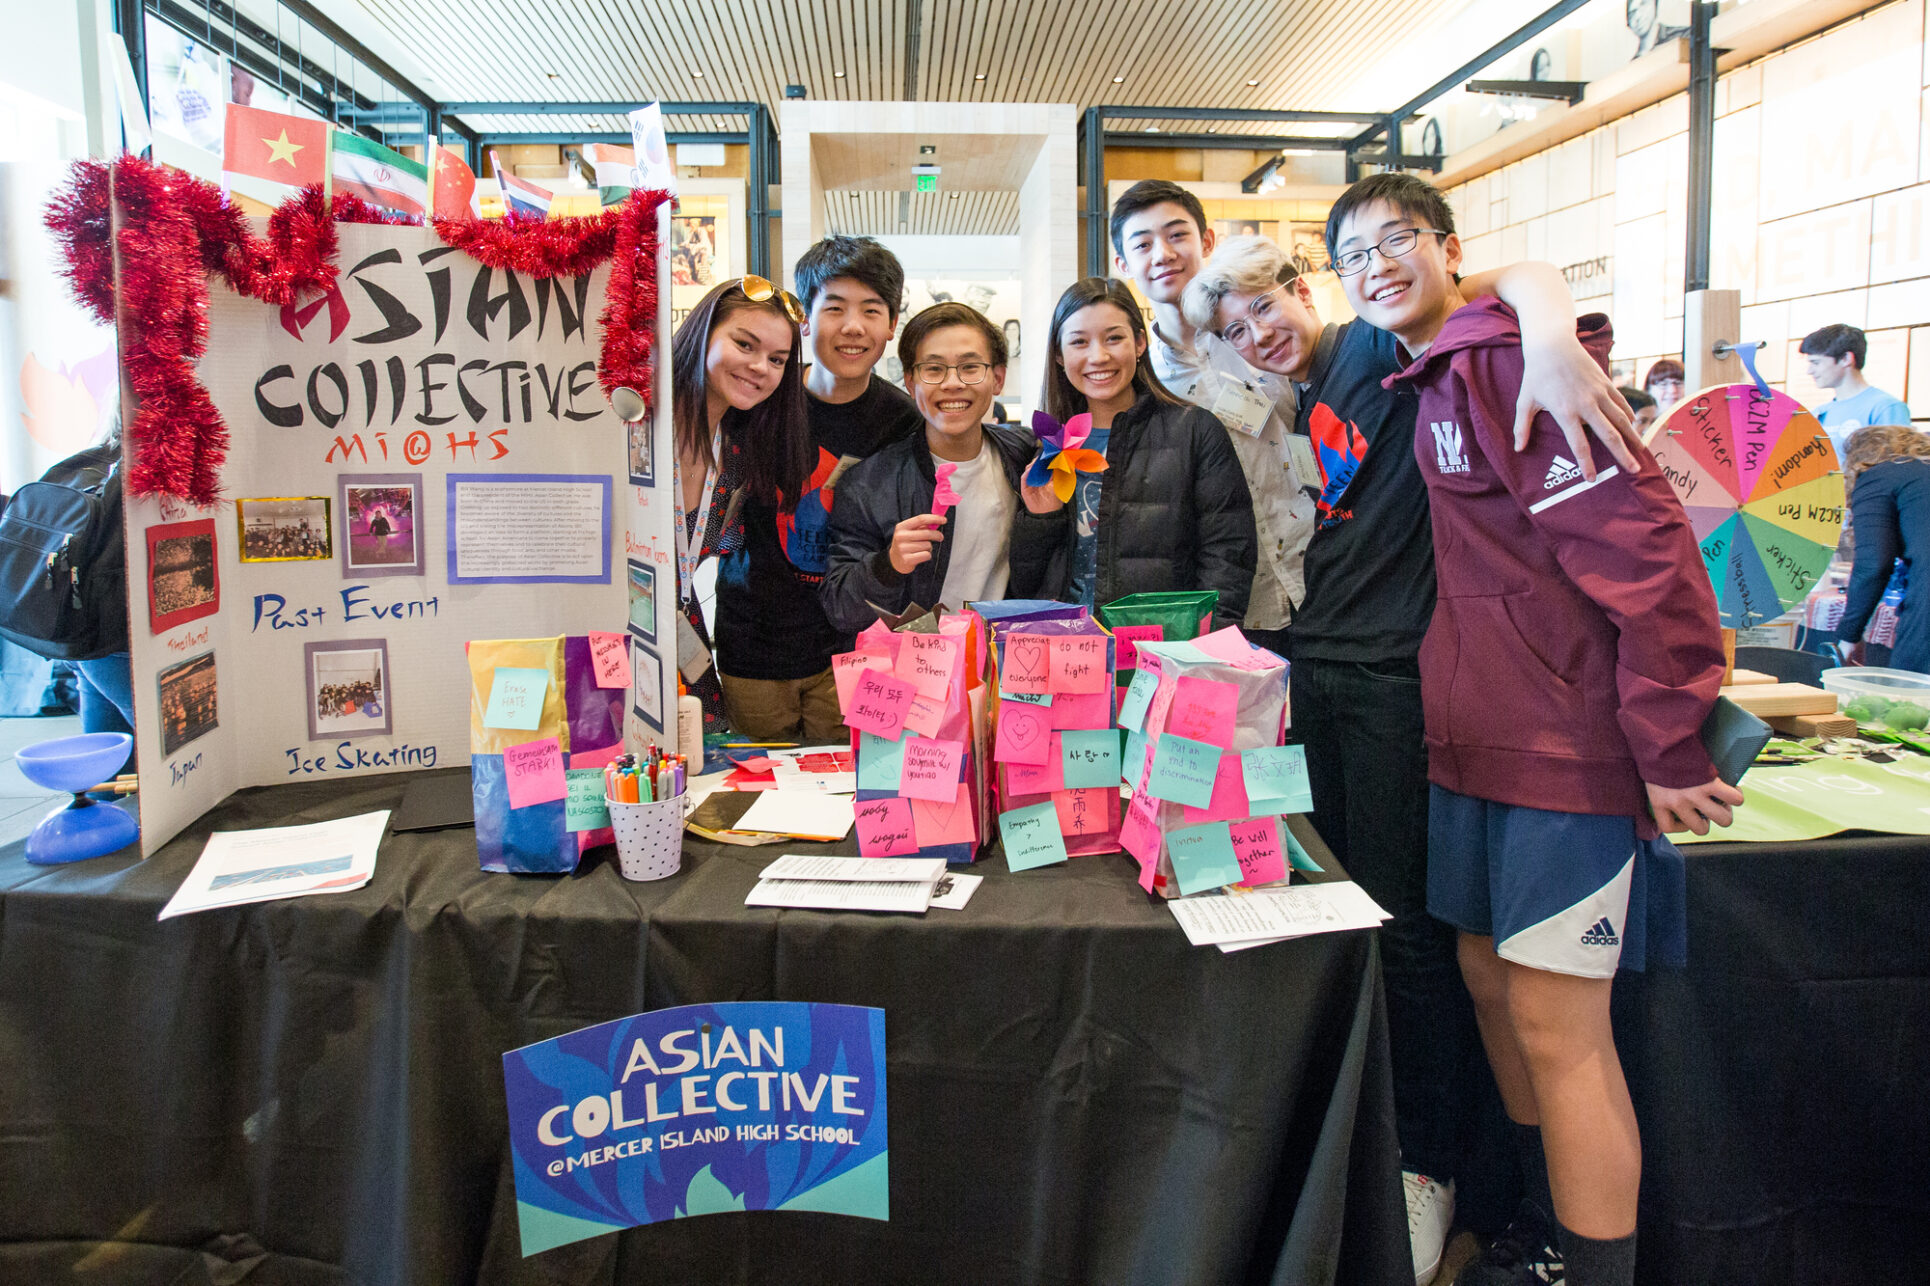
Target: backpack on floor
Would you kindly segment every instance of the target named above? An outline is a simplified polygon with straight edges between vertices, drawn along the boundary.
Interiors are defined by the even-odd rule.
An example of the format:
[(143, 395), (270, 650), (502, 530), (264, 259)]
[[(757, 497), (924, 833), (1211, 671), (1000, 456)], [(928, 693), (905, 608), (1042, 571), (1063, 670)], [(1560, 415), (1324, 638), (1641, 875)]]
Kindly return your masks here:
[(82, 451), (53, 466), (40, 480), (21, 486), (0, 516), (0, 636), (41, 656), (59, 660), (89, 660), (128, 650), (126, 569), (119, 446), (103, 444)]

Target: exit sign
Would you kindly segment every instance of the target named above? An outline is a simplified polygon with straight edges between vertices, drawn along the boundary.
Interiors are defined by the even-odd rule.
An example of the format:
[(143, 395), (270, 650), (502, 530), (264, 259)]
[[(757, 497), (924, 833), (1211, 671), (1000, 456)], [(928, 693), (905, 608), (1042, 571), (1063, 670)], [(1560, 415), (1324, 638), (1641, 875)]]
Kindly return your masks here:
[(919, 174), (915, 176), (916, 191), (923, 193), (936, 191), (938, 179), (937, 174)]

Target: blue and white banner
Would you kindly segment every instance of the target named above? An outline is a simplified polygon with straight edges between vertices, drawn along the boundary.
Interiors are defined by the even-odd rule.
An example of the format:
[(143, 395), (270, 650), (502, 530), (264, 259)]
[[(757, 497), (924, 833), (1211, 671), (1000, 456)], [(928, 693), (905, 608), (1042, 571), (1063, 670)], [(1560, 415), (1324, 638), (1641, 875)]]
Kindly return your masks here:
[(830, 1004), (747, 1002), (673, 1008), (619, 1019), (508, 1052), (503, 1057), (522, 1251), (526, 1255), (585, 1238), (659, 1220), (738, 1210), (804, 1210), (889, 1219), (888, 1149), (883, 1009)]

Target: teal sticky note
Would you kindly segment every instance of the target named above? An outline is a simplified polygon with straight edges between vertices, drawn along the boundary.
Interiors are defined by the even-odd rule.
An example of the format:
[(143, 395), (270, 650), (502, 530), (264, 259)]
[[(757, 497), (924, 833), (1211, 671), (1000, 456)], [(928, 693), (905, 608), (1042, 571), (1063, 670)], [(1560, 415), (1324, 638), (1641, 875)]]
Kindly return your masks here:
[(1001, 691), (1000, 696), (1004, 700), (1045, 707), (1050, 707), (1053, 702), (1053, 695), (1049, 693), (1029, 694)]
[(1000, 828), (1009, 869), (1019, 871), (1066, 861), (1067, 855), (1056, 806), (1049, 800), (1026, 808), (1008, 811), (1000, 814)]
[(1157, 689), (1159, 678), (1157, 672), (1146, 668), (1136, 669), (1134, 678), (1121, 702), (1117, 721), (1121, 727), (1131, 730), (1142, 729), (1145, 715)]
[(566, 831), (573, 832), (599, 829), (612, 825), (606, 803), (604, 770), (600, 767), (565, 770), (566, 787), (565, 810)]
[(1211, 663), (1216, 659), (1198, 648), (1190, 641), (1182, 640), (1173, 640), (1139, 645), (1139, 651), (1148, 652), (1160, 657), (1189, 664)]
[(1274, 813), (1307, 813), (1313, 808), (1305, 758), (1305, 747), (1300, 745), (1255, 748), (1242, 752), (1242, 767), (1248, 796), (1254, 815)]
[(1219, 822), (1171, 831), (1166, 837), (1167, 847), (1177, 878), (1180, 894), (1185, 895), (1242, 881), (1243, 875), (1232, 842), (1228, 822)]
[(550, 677), (548, 669), (533, 667), (495, 667), (491, 690), (484, 714), (484, 725), (489, 728), (535, 731), (539, 726)]
[(1156, 743), (1148, 790), (1154, 797), (1204, 809), (1210, 805), (1221, 752), (1220, 747), (1170, 734), (1161, 734)]
[(1093, 787), (1116, 787), (1119, 782), (1119, 734), (1115, 729), (1098, 730), (1062, 730), (1059, 734), (1062, 749), (1063, 783), (1066, 790)]
[(905, 743), (904, 739), (888, 740), (867, 732), (860, 732), (857, 784), (859, 789), (870, 790), (896, 791), (900, 789)]
[(1287, 845), (1290, 863), (1293, 869), (1304, 872), (1319, 873), (1323, 870), (1293, 835), (1290, 828), (1282, 821), (1280, 825), (1280, 832)]
[(1146, 746), (1144, 734), (1140, 729), (1133, 729), (1127, 733), (1123, 758), (1120, 769), (1122, 782), (1136, 790), (1139, 786), (1141, 774), (1145, 766), (1145, 758)]

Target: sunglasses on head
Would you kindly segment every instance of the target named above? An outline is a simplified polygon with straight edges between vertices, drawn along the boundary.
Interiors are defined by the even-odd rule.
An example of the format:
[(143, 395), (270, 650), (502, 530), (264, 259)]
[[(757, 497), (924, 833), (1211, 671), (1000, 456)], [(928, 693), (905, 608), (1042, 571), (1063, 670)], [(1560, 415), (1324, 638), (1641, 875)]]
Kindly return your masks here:
[(787, 315), (800, 327), (806, 323), (806, 314), (799, 300), (791, 292), (781, 289), (765, 278), (755, 275), (747, 275), (736, 283), (741, 292), (752, 302), (761, 303), (777, 300)]

